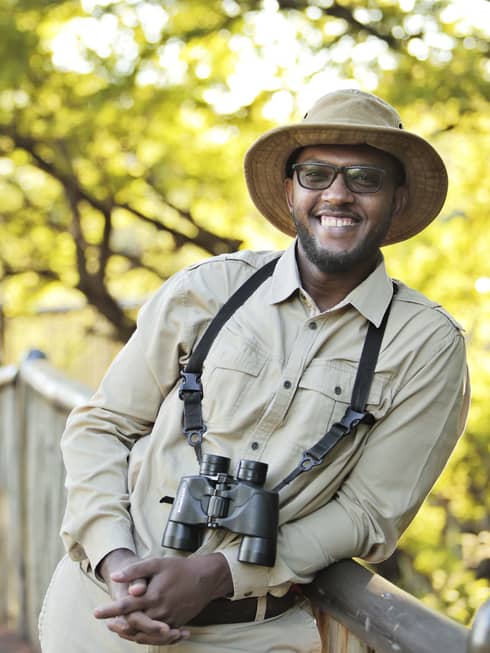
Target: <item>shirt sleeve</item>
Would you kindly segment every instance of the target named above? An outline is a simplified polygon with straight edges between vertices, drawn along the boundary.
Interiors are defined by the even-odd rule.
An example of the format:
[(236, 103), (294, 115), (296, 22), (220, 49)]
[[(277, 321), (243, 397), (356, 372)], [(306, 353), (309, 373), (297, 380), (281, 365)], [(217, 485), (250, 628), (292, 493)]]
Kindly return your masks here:
[(108, 552), (117, 548), (125, 548), (135, 551), (129, 507), (128, 474), (128, 454), (137, 440), (150, 433), (162, 402), (179, 377), (179, 354), (183, 353), (183, 343), (187, 340), (182, 283), (182, 275), (177, 275), (162, 287), (161, 291), (140, 311), (135, 332), (114, 360), (97, 391), (86, 405), (75, 409), (69, 417), (61, 443), (66, 472), (67, 504), (60, 535), (69, 554), (76, 561), (88, 558), (93, 569)]
[(310, 583), (316, 572), (341, 559), (359, 557), (371, 562), (380, 562), (392, 553), (401, 534), (411, 521), (442, 471), (464, 428), (468, 410), (470, 393), (463, 337), (451, 324), (450, 332), (425, 364), (398, 390), (388, 414), (376, 423), (368, 435), (366, 446), (359, 460), (332, 500), (319, 509), (297, 520), (285, 524), (279, 529), (277, 562), (271, 569), (237, 562), (237, 546), (223, 551), (232, 572), (235, 599), (252, 594), (260, 596), (267, 592), (281, 593), (285, 583)]
[[(95, 394), (87, 404), (74, 410), (68, 420), (61, 444), (66, 473), (67, 505), (60, 533), (66, 549), (74, 560), (88, 560), (93, 570), (107, 553), (118, 548), (136, 550), (133, 534), (134, 526), (130, 511), (130, 496), (137, 469), (134, 458), (139, 459), (149, 441), (141, 439), (151, 434), (164, 400), (173, 398), (172, 390), (179, 381), (180, 371), (187, 361), (193, 347), (223, 303), (262, 261), (251, 256), (234, 257), (233, 265), (224, 255), (184, 269), (170, 278), (140, 311), (135, 332), (112, 363)], [(129, 455), (136, 444), (135, 457)], [(179, 428), (178, 439), (184, 441)]]

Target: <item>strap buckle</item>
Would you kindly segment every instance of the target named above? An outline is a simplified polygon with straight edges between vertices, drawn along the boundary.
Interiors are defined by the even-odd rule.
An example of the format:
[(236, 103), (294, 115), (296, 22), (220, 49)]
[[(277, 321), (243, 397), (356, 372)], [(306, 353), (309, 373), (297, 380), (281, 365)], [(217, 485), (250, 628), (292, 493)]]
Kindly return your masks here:
[(203, 396), (203, 388), (200, 379), (200, 375), (196, 373), (192, 372), (181, 371), (180, 375), (182, 379), (181, 384), (179, 388), (179, 398), (184, 400), (184, 394), (188, 392), (195, 393), (193, 392), (198, 392), (201, 400)]
[(363, 423), (371, 425), (375, 422), (373, 415), (367, 411), (358, 412), (349, 405), (344, 415), (341, 420), (333, 425), (331, 429), (337, 428), (342, 431), (342, 436), (349, 434), (356, 429), (359, 424)]

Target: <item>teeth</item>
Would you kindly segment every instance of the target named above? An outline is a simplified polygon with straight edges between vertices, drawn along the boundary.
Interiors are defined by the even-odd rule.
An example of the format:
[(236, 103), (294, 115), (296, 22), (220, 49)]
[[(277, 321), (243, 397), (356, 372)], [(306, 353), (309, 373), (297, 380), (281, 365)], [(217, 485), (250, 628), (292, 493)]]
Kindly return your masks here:
[(353, 219), (348, 217), (344, 218), (340, 218), (336, 217), (321, 215), (320, 219), (322, 226), (327, 227), (339, 227), (350, 226), (354, 224)]

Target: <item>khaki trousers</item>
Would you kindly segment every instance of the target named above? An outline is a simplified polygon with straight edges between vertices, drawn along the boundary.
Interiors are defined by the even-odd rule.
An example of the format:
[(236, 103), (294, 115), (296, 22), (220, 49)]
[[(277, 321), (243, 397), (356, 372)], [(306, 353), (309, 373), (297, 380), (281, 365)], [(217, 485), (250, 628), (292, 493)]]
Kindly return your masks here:
[(321, 653), (321, 642), (314, 618), (307, 602), (300, 603), (282, 615), (268, 620), (246, 623), (190, 628), (191, 635), (190, 639), (171, 646), (150, 646), (138, 644), (124, 640), (108, 630), (104, 624), (92, 616), (94, 608), (108, 603), (109, 598), (102, 585), (84, 572), (79, 564), (65, 557), (60, 562), (53, 576), (45, 597), (39, 620), (39, 630), (42, 653), (268, 653)]

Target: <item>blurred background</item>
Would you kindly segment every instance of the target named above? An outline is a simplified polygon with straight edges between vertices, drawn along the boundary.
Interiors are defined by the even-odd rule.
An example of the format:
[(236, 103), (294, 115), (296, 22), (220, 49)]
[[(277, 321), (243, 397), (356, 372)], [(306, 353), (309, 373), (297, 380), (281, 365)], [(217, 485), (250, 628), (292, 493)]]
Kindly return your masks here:
[(490, 492), (489, 488), (490, 442), (490, 186), (487, 166), (490, 159), (490, 0), (231, 0), (99, 0), (0, 0), (0, 363), (16, 365), (28, 349), (39, 347), (60, 370), (93, 387), (131, 332), (139, 306), (173, 272), (202, 258), (240, 248), (283, 248), (290, 242), (258, 215), (246, 193), (241, 164), (247, 147), (265, 130), (300, 118), (319, 95), (348, 86), (375, 92), (399, 108), (405, 127), (430, 139), (446, 161), (450, 178), (449, 197), (439, 218), (417, 238), (384, 249), (389, 272), (444, 305), (466, 329), (474, 397), (467, 429), (445, 472), (393, 556), (375, 570), (430, 605), (466, 625), (490, 593)]

